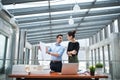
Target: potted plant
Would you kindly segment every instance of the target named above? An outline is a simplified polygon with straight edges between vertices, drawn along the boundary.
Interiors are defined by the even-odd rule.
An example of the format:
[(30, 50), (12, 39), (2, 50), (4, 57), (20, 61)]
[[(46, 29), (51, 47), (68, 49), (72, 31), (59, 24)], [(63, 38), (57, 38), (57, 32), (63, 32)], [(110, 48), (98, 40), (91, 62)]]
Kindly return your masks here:
[(97, 68), (103, 68), (103, 64), (102, 63), (98, 63), (94, 66)]
[(89, 68), (90, 72), (90, 75), (94, 76), (95, 72), (95, 67), (94, 66), (90, 66)]
[(103, 64), (102, 63), (98, 63), (94, 66), (96, 67), (96, 72), (97, 74), (101, 74), (102, 72)]

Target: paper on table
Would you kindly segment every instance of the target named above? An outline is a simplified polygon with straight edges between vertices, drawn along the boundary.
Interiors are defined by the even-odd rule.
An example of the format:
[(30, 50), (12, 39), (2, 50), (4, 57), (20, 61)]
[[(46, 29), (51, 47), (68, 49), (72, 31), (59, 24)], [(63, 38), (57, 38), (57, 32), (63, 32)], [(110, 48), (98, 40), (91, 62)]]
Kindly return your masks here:
[(28, 75), (28, 71), (27, 73), (25, 66), (27, 65), (13, 65), (12, 72), (12, 74), (21, 74)]

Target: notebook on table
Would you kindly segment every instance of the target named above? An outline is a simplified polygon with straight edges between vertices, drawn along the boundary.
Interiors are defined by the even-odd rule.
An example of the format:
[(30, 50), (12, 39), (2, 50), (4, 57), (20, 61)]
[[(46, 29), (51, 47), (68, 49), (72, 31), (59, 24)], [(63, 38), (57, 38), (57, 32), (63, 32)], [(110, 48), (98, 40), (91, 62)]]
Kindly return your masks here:
[(61, 74), (66, 75), (70, 75), (77, 74), (78, 70), (78, 63), (63, 63), (62, 68)]

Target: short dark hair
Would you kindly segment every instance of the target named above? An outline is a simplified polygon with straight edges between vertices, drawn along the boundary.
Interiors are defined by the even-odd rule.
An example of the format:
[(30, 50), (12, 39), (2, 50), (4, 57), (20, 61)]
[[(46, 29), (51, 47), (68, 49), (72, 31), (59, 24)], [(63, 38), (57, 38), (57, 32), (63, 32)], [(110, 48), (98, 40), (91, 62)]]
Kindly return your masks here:
[(63, 36), (62, 34), (59, 34), (55, 37), (58, 38), (60, 36), (64, 37)]

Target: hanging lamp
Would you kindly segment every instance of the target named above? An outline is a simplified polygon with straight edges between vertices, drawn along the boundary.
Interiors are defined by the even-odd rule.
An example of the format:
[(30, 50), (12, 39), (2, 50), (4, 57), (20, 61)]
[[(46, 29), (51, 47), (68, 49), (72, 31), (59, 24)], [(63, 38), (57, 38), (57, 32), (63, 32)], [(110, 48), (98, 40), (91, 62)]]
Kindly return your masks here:
[(69, 22), (68, 20), (69, 25), (73, 25), (74, 23), (74, 21), (71, 15), (69, 20)]
[(80, 6), (76, 3), (73, 8), (73, 12), (79, 12), (80, 10)]

